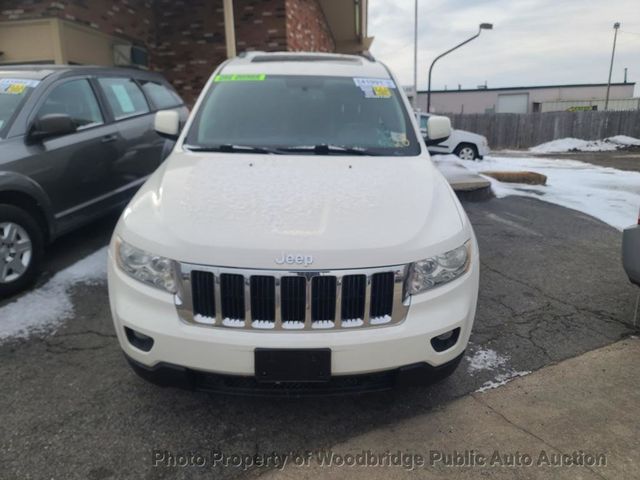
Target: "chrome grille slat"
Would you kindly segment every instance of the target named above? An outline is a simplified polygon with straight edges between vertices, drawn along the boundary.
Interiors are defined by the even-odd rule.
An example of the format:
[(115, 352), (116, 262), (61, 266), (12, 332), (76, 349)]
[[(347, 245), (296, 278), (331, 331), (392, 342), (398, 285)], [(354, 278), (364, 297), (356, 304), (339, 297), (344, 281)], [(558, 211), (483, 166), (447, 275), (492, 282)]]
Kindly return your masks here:
[(305, 329), (312, 329), (311, 308), (311, 303), (310, 299), (312, 298), (312, 283), (309, 278), (304, 277), (306, 281), (305, 286), (305, 292), (306, 290), (305, 297), (306, 301), (305, 302), (305, 316), (304, 321)]
[(222, 325), (222, 307), (221, 309), (222, 302), (221, 296), (220, 279), (220, 275), (215, 275), (214, 295), (215, 299), (215, 305), (220, 306), (216, 310), (216, 325)]
[[(176, 262), (179, 273), (178, 292), (175, 296), (176, 307), (182, 321), (204, 327), (241, 329), (245, 331), (341, 331), (384, 327), (403, 322), (408, 310), (410, 299), (404, 296), (404, 285), (408, 269), (406, 265), (365, 269), (326, 271), (249, 270), (196, 265)], [(202, 315), (207, 316), (205, 325)]]
[(371, 302), (371, 297), (372, 293), (371, 289), (372, 277), (367, 275), (365, 284), (364, 309), (364, 314), (363, 318), (364, 326), (369, 326), (370, 322)]

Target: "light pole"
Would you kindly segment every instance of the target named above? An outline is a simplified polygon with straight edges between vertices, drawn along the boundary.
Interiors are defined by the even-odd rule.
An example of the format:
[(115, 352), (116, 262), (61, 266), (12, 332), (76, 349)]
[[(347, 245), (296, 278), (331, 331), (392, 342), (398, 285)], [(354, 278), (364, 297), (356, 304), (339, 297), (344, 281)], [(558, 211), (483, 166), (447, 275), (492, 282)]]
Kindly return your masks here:
[(483, 29), (484, 30), (493, 30), (493, 24), (489, 23), (481, 23), (477, 34), (471, 37), (452, 48), (446, 51), (435, 58), (431, 64), (429, 70), (428, 79), (427, 102), (427, 112), (430, 112), (431, 98), (431, 84), (432, 70), (436, 62), (443, 57), (466, 44), (479, 37)]
[(618, 31), (620, 27), (620, 22), (616, 22), (613, 27), (614, 29), (614, 38), (610, 66), (608, 81), (606, 93), (605, 105), (604, 110), (608, 110), (612, 73), (614, 61), (616, 44)]

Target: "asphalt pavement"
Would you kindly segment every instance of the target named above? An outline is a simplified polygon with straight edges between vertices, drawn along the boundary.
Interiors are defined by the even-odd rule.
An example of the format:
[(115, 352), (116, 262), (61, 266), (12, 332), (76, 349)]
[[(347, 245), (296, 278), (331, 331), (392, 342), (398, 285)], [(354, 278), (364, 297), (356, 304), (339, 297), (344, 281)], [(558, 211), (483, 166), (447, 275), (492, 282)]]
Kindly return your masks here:
[[(477, 318), (467, 358), (451, 378), (435, 386), (350, 397), (303, 399), (238, 398), (159, 388), (145, 383), (130, 371), (119, 349), (110, 320), (106, 284), (78, 285), (73, 292), (74, 314), (55, 333), (0, 343), (0, 426), (0, 478), (122, 479), (127, 478), (236, 478), (265, 473), (265, 469), (255, 467), (249, 471), (219, 464), (204, 467), (153, 465), (154, 458), (197, 459), (201, 456), (284, 453), (324, 449), (364, 434), (414, 419), (476, 390), (616, 342), (637, 331), (632, 324), (637, 290), (628, 284), (620, 263), (620, 232), (584, 214), (532, 199), (509, 197), (465, 205), (478, 236), (481, 253), (481, 287)], [(115, 219), (107, 219), (57, 242), (47, 268), (50, 274), (107, 243)], [(500, 359), (487, 367), (474, 367), (472, 360), (490, 351)]]

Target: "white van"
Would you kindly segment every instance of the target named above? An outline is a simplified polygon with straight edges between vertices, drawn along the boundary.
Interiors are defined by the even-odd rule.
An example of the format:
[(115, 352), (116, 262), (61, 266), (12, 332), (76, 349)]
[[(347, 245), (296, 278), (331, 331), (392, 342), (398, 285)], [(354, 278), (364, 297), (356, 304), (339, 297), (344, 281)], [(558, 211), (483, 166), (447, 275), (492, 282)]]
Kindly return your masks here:
[[(178, 140), (171, 155), (138, 192), (119, 220), (110, 246), (109, 289), (111, 308), (119, 342), (135, 372), (154, 383), (213, 391), (275, 394), (333, 393), (384, 389), (400, 384), (429, 381), (451, 374), (462, 358), (474, 320), (478, 293), (479, 257), (474, 231), (452, 189), (433, 165), (408, 102), (396, 79), (383, 64), (364, 57), (328, 54), (254, 52), (226, 62), (210, 78), (181, 134), (178, 115), (169, 111), (156, 114), (157, 132)], [(430, 139), (449, 136), (451, 123), (444, 117), (432, 117), (427, 128)]]

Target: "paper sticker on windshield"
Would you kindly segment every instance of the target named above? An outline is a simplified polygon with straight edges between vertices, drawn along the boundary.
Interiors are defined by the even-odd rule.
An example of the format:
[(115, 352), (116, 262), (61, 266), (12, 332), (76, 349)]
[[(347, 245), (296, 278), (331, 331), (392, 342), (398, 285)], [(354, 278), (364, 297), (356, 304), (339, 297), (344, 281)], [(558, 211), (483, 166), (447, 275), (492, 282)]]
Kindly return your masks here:
[(19, 95), (24, 93), (27, 88), (32, 88), (36, 87), (40, 82), (35, 80), (11, 79), (0, 79), (0, 94), (8, 94)]
[(369, 78), (354, 78), (354, 82), (363, 92), (366, 98), (391, 98), (392, 94), (391, 90), (396, 88), (394, 81), (389, 79)]
[(218, 82), (244, 81), (264, 81), (266, 77), (266, 74), (220, 74), (215, 77), (213, 81)]
[(409, 146), (410, 143), (406, 135), (406, 133), (402, 132), (390, 132), (391, 141), (392, 141), (395, 147), (405, 147)]

